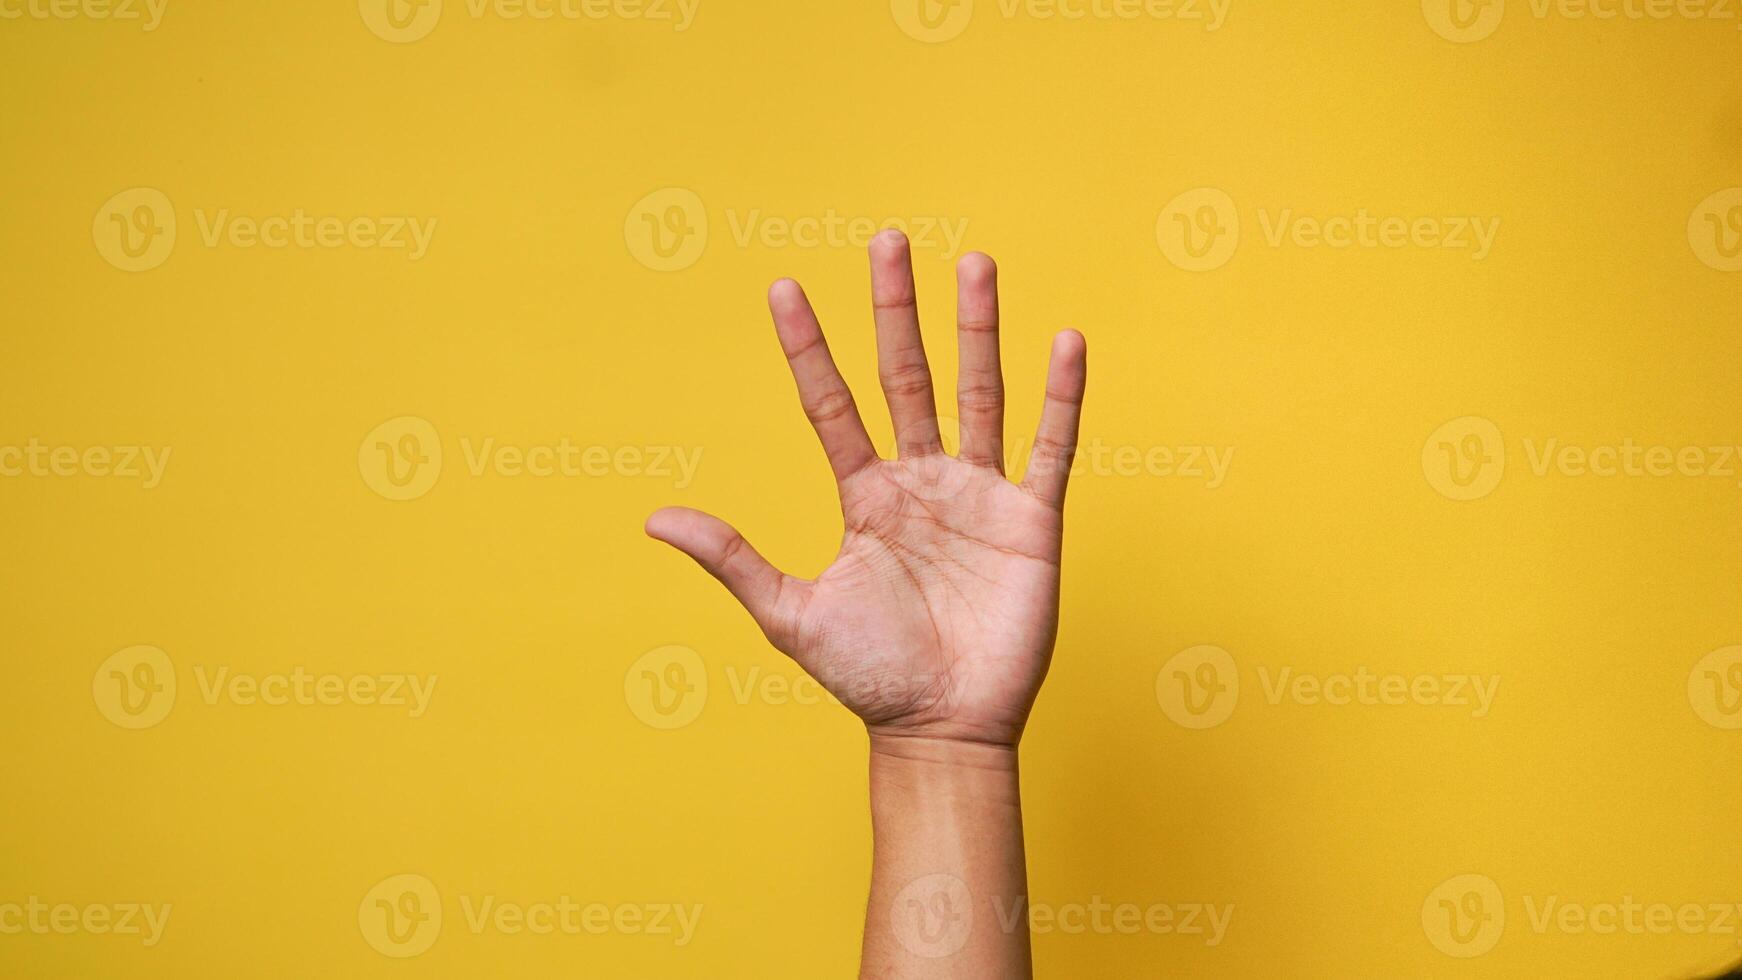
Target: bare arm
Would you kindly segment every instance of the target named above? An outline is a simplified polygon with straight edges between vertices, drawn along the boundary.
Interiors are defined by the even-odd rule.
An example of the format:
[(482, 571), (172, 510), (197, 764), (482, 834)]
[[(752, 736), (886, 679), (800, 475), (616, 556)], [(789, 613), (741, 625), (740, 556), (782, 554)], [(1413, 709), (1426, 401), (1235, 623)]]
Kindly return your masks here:
[(873, 740), (870, 765), (874, 842), (874, 868), (865, 929), (861, 975), (865, 977), (936, 978), (1007, 978), (1031, 976), (1026, 879), (1015, 747), (896, 740)]
[(834, 563), (813, 581), (778, 572), (723, 521), (697, 511), (668, 507), (649, 518), (647, 533), (684, 551), (733, 591), (771, 641), (863, 719), (869, 734), (874, 863), (861, 972), (864, 977), (1012, 978), (1031, 974), (1016, 748), (1050, 660), (1056, 632), (1064, 499), (1087, 372), (1084, 340), (1072, 330), (1055, 337), (1041, 423), (1022, 484), (1005, 479), (996, 269), (985, 255), (965, 255), (958, 267), (960, 453), (949, 457), (941, 446), (931, 376), (920, 336), (908, 243), (889, 231), (871, 245), (872, 288), (880, 377), (897, 436), (898, 459), (879, 459), (803, 291), (792, 281), (777, 282), (768, 296), (779, 339), (839, 486), (845, 535)]

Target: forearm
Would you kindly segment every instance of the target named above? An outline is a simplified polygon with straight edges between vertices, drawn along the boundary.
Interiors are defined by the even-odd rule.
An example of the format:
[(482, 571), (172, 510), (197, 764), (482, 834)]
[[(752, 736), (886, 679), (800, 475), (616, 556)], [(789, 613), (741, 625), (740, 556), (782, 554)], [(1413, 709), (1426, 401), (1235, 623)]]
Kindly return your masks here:
[(870, 782), (874, 837), (873, 874), (867, 912), (861, 970), (863, 978), (1023, 978), (1031, 975), (1026, 882), (1016, 748), (875, 735), (871, 739)]

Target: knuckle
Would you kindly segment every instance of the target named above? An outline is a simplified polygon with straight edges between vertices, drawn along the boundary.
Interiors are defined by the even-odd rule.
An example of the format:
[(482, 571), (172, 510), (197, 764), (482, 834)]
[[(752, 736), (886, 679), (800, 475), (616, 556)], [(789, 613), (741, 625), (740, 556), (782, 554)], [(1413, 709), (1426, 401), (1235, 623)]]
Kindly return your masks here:
[(825, 390), (804, 406), (807, 417), (814, 425), (821, 426), (843, 418), (855, 409), (855, 403), (850, 392), (843, 387)]
[(747, 545), (747, 541), (741, 534), (733, 533), (724, 544), (718, 563), (722, 567), (729, 566), (743, 551)]
[(999, 318), (996, 312), (975, 312), (973, 313), (964, 313), (958, 317), (958, 329), (961, 334), (989, 334), (996, 333), (999, 328)]
[(1074, 442), (1065, 442), (1050, 436), (1037, 436), (1034, 443), (1035, 455), (1055, 459), (1068, 458), (1074, 455), (1076, 447)]
[(963, 412), (985, 413), (1001, 410), (1004, 402), (1004, 391), (1001, 384), (990, 382), (985, 383), (963, 383), (958, 390), (958, 405)]
[(922, 362), (913, 362), (892, 367), (881, 374), (880, 380), (886, 393), (892, 396), (905, 396), (931, 393), (932, 383), (929, 368)]
[(806, 339), (794, 348), (786, 352), (787, 361), (796, 362), (811, 352), (824, 344), (824, 338), (819, 333)]

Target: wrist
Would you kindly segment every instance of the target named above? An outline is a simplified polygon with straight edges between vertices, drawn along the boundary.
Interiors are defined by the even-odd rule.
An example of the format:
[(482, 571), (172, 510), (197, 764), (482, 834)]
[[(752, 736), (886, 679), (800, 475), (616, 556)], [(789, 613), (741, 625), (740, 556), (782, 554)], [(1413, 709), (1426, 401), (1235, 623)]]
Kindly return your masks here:
[(1012, 772), (1016, 770), (1018, 753), (1015, 743), (872, 730), (868, 731), (870, 752), (874, 761), (881, 760), (898, 764), (919, 765), (942, 768), (999, 772)]
[(962, 804), (1020, 809), (1020, 797), (1017, 749), (1012, 745), (915, 736), (872, 733), (870, 743), (870, 772), (873, 797), (937, 800), (955, 800)]

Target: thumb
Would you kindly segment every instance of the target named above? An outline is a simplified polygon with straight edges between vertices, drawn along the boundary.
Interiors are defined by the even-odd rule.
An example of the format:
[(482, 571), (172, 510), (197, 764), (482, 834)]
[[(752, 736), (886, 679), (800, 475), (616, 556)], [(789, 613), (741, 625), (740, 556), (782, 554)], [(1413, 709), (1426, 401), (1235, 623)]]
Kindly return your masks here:
[(729, 524), (708, 514), (684, 507), (667, 507), (649, 516), (645, 528), (647, 534), (685, 553), (719, 581), (737, 598), (769, 639), (784, 650), (793, 634), (792, 629), (811, 584), (784, 574), (769, 563)]

